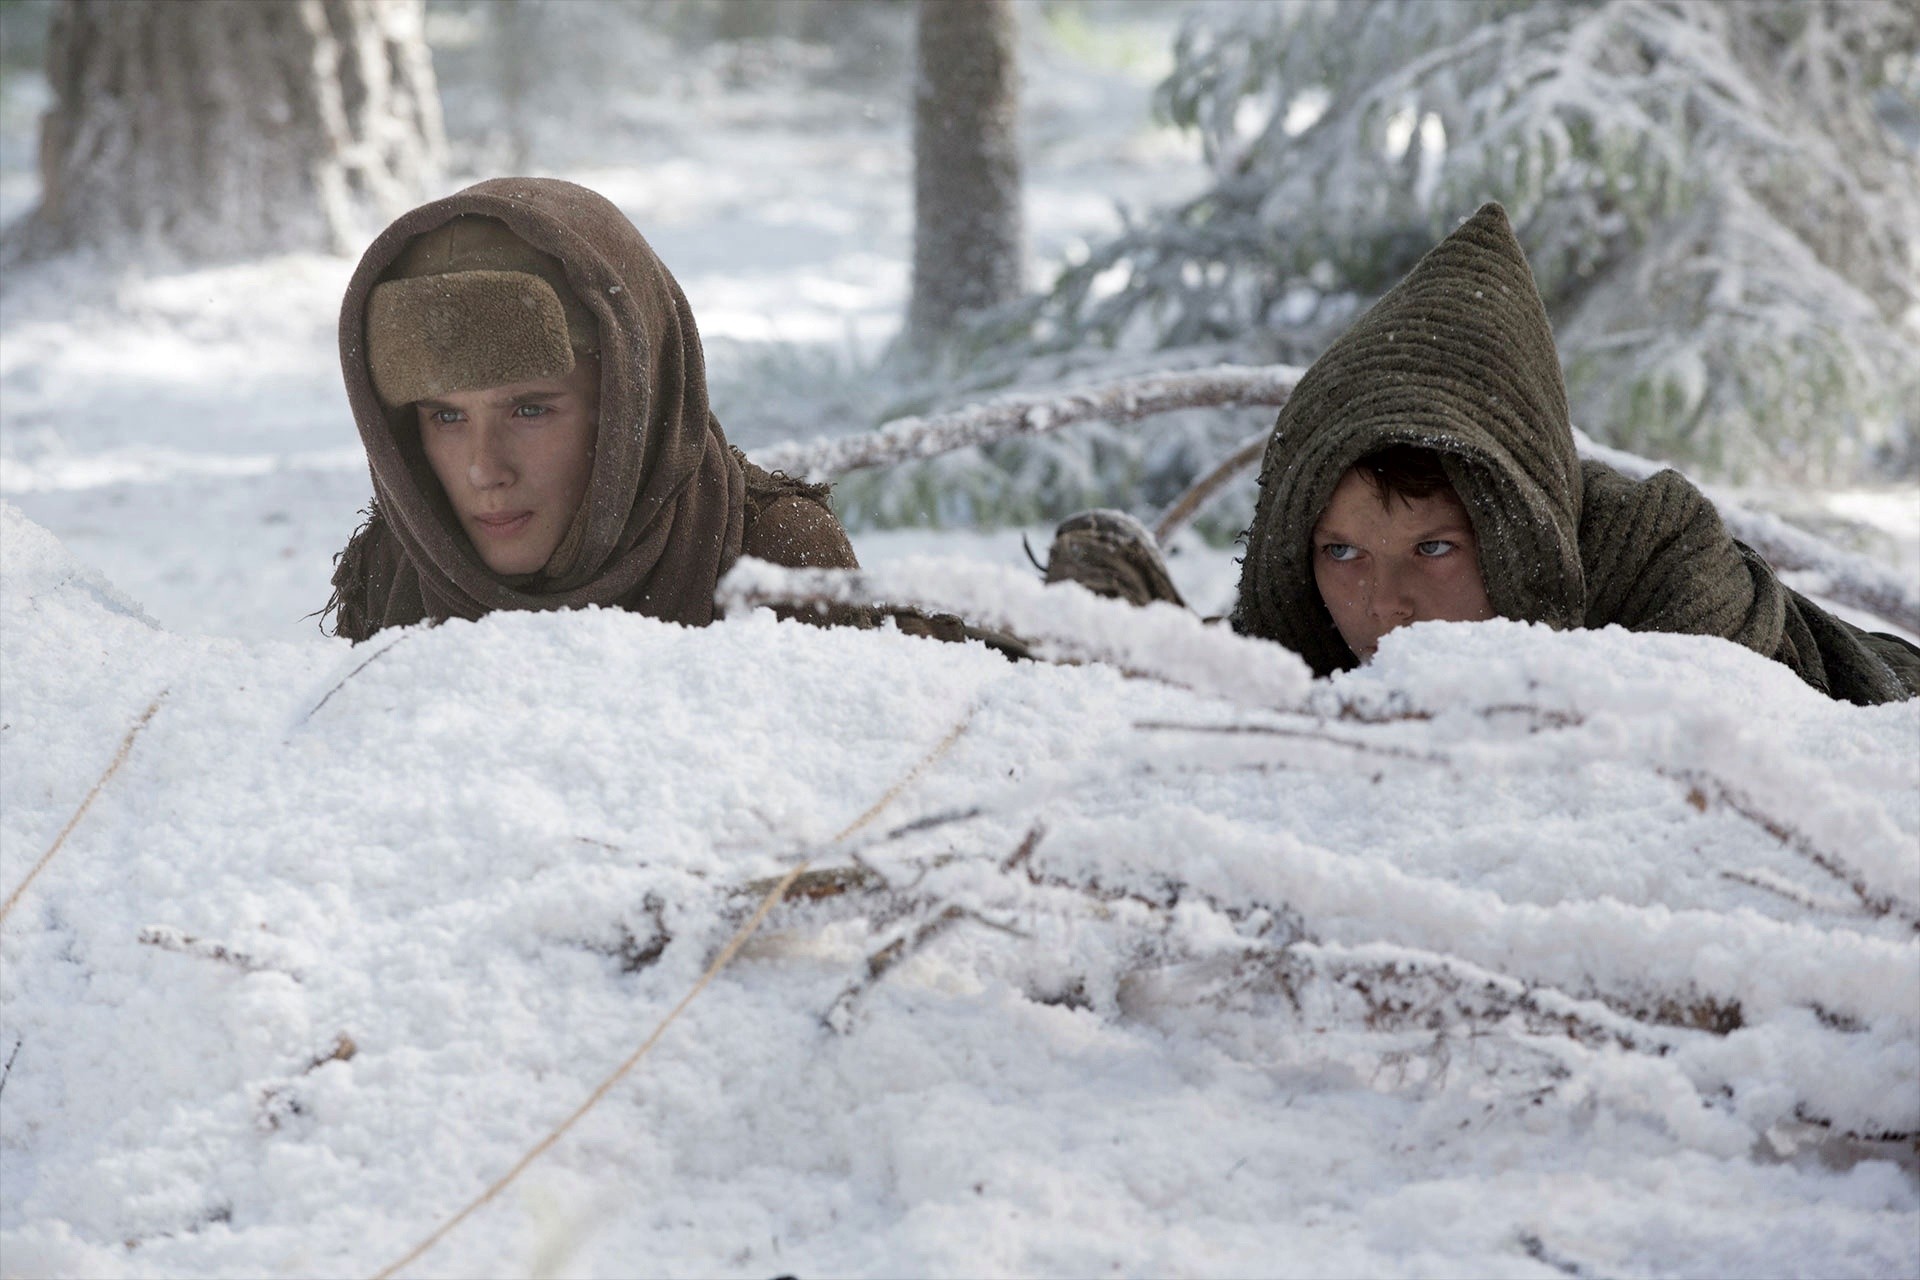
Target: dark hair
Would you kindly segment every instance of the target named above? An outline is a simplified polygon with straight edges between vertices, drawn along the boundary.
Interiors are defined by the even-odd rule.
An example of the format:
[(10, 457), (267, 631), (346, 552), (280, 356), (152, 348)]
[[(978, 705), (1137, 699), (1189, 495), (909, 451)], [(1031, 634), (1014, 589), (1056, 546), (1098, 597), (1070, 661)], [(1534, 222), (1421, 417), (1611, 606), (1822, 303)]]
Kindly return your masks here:
[(1383, 507), (1395, 497), (1407, 503), (1441, 494), (1458, 497), (1437, 451), (1399, 443), (1370, 453), (1357, 460), (1353, 467), (1370, 482)]

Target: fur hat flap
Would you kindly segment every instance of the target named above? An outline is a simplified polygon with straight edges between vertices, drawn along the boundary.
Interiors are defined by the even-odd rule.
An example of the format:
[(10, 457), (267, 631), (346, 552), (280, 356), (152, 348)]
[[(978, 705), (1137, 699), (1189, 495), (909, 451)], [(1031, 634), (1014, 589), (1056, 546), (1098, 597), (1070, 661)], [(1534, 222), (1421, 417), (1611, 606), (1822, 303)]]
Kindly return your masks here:
[(573, 370), (575, 360), (564, 307), (551, 285), (536, 275), (512, 271), (476, 270), (385, 281), (371, 289), (367, 310), (368, 361), (376, 393), (388, 408), (450, 393), (561, 376)]

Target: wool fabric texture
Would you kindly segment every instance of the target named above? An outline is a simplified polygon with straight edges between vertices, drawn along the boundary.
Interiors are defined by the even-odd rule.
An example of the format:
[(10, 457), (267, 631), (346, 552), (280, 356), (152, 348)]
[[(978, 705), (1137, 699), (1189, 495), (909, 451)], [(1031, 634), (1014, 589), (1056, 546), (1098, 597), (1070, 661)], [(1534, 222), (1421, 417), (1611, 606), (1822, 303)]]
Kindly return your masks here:
[[(349, 401), (367, 454), (374, 492), (369, 517), (337, 561), (330, 607), (338, 634), (359, 640), (387, 626), (481, 616), (492, 610), (615, 606), (691, 626), (712, 621), (714, 585), (747, 543), (749, 470), (760, 492), (755, 513), (785, 529), (760, 528), (753, 542), (785, 551), (782, 562), (851, 568), (853, 551), (817, 490), (751, 468), (731, 447), (708, 405), (703, 352), (690, 308), (678, 284), (636, 228), (609, 200), (585, 188), (554, 179), (502, 178), (483, 182), (405, 214), (373, 241), (350, 280), (340, 315), (340, 350)], [(491, 219), (564, 273), (557, 289), (540, 272), (514, 271), (495, 296), (529, 296), (532, 284), (548, 283), (564, 321), (571, 302), (589, 318), (600, 364), (598, 421), (589, 489), (560, 551), (541, 573), (510, 578), (490, 572), (468, 540), (423, 453), (410, 408), (383, 403), (369, 356), (370, 299), (390, 279), (425, 280), (425, 290), (459, 273), (411, 274), (438, 229), (472, 218)], [(477, 376), (492, 379), (484, 343)], [(578, 320), (564, 326), (571, 344)], [(551, 311), (542, 323), (553, 339)]]
[(1151, 533), (1134, 517), (1118, 510), (1096, 509), (1071, 516), (1057, 527), (1044, 570), (1046, 583), (1075, 582), (1098, 595), (1126, 601), (1137, 606), (1163, 601), (1185, 609), (1186, 603), (1174, 583)]
[(1909, 696), (1918, 686), (1898, 673), (1900, 641), (1861, 633), (1785, 587), (1761, 558), (1730, 537), (1708, 499), (1671, 470), (1640, 483), (1576, 454), (1552, 330), (1529, 267), (1501, 206), (1489, 203), (1433, 249), (1314, 363), (1280, 412), (1264, 461), (1232, 625), (1244, 633), (1275, 640), (1298, 652), (1321, 676), (1357, 665), (1319, 596), (1311, 561), (1311, 532), (1340, 478), (1362, 457), (1395, 444), (1435, 451), (1474, 525), (1488, 598), (1499, 616), (1562, 628), (1606, 626), (1722, 637), (1786, 664), (1816, 689), (1853, 702), (1874, 703)]

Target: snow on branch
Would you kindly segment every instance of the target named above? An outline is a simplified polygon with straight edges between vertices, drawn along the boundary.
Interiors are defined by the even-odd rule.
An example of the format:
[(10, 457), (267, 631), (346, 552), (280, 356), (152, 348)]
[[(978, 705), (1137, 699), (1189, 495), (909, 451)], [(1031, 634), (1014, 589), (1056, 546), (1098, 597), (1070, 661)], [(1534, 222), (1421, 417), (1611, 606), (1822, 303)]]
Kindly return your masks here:
[(1269, 709), (1297, 706), (1307, 693), (1312, 675), (1303, 661), (1286, 649), (1207, 624), (1187, 610), (1161, 603), (1140, 607), (1100, 597), (1073, 583), (1044, 585), (1025, 573), (1003, 567), (914, 556), (871, 570), (788, 569), (748, 558), (738, 561), (716, 590), (716, 606), (727, 612), (763, 606), (789, 608), (881, 605), (957, 615), (978, 626), (1008, 631), (1027, 644), (1035, 657), (1066, 663), (1095, 662), (1244, 706)]
[(756, 450), (752, 460), (765, 468), (815, 480), (940, 455), (964, 447), (1044, 434), (1087, 421), (1126, 423), (1181, 409), (1283, 405), (1304, 370), (1293, 366), (1220, 366), (1205, 370), (1158, 373), (1076, 388), (1006, 397), (944, 413), (898, 419), (867, 432), (806, 443), (786, 442)]

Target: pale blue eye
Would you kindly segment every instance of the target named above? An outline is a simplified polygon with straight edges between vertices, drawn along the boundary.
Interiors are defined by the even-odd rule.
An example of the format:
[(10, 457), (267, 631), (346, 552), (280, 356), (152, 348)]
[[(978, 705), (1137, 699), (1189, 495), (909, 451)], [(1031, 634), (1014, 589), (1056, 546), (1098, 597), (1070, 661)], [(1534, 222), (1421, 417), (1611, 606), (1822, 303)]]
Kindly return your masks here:
[(1456, 548), (1456, 544), (1446, 540), (1430, 540), (1418, 544), (1416, 549), (1419, 554), (1426, 557), (1437, 557), (1447, 555)]
[(1330, 560), (1337, 562), (1347, 562), (1357, 557), (1358, 551), (1349, 544), (1330, 543), (1323, 546), (1322, 551)]

